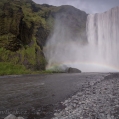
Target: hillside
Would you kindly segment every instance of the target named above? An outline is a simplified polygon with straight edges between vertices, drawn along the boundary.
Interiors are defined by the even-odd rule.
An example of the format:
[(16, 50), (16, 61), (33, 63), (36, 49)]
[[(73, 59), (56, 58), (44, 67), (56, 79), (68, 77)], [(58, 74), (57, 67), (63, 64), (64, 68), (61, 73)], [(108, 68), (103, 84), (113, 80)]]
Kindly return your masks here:
[[(70, 6), (66, 5), (57, 7), (45, 4), (39, 5), (41, 4), (37, 4), (30, 0), (1, 0), (0, 3), (0, 65), (4, 63), (6, 63), (5, 64), (7, 68), (7, 62), (9, 65), (9, 63), (13, 65), (21, 65), (26, 68), (32, 70), (45, 70), (45, 66), (47, 62), (43, 53), (43, 48), (45, 45), (47, 39), (51, 32), (53, 28), (54, 23), (57, 16), (60, 16), (59, 19), (72, 29), (73, 35), (78, 35), (83, 31), (85, 31), (86, 27), (86, 22), (87, 14), (84, 12), (77, 9), (72, 6)], [(2, 71), (2, 66), (1, 69)]]

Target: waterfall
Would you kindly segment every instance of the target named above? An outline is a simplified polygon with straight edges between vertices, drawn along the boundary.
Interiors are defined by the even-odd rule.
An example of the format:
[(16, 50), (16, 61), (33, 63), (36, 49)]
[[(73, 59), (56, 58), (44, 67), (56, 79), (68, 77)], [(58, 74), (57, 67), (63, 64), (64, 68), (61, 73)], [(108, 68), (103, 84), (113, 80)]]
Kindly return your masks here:
[(44, 49), (44, 53), (46, 58), (48, 62), (47, 68), (49, 69), (57, 65), (59, 66), (64, 65), (77, 68), (84, 72), (115, 72), (119, 71), (119, 7), (115, 7), (108, 11), (103, 13), (99, 13), (88, 15), (87, 20), (86, 27), (86, 31), (88, 43), (82, 44), (82, 41), (85, 41), (85, 37), (80, 37), (82, 36), (72, 38), (71, 36), (72, 32), (69, 28), (64, 25), (63, 23), (56, 20), (56, 24), (55, 25), (54, 30), (47, 43)]
[(93, 48), (94, 60), (92, 58), (92, 62), (96, 62), (100, 64), (103, 64), (108, 66), (113, 67), (118, 71), (119, 67), (119, 7), (115, 7), (108, 11), (103, 13), (95, 14), (88, 15), (87, 22), (87, 26), (86, 28), (87, 32), (87, 36), (90, 47), (92, 47)]

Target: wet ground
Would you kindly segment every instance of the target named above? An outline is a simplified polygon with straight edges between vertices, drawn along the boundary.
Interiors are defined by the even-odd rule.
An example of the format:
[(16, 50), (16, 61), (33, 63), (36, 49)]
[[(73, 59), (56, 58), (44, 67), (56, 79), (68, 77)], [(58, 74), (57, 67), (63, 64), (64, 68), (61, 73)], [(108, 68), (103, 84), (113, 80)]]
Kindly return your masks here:
[[(50, 119), (54, 117), (54, 118), (59, 119), (74, 119), (72, 118), (78, 119), (82, 118), (83, 119), (104, 119), (115, 119), (119, 119), (118, 116), (119, 106), (118, 108), (119, 100), (118, 102), (119, 96), (118, 98), (119, 90), (119, 74), (115, 73), (114, 74), (110, 73), (83, 73), (79, 74), (54, 74), (40, 75), (10, 76), (6, 76), (0, 77), (0, 117), (1, 119), (5, 117), (11, 113), (16, 115), (17, 116), (22, 116), (27, 119)], [(100, 113), (96, 114), (96, 112), (100, 112), (101, 109), (103, 117), (100, 116)], [(107, 113), (108, 117), (105, 117)], [(110, 96), (111, 98), (108, 97)]]

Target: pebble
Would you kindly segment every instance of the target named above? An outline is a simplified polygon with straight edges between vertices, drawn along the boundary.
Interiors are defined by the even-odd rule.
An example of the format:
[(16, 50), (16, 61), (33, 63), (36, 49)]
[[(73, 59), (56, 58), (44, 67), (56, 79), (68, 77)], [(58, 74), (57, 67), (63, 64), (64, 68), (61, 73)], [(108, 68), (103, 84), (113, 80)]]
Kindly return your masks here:
[(17, 117), (14, 115), (11, 114), (9, 115), (3, 119), (25, 119), (22, 117)]
[(6, 117), (3, 119), (16, 119), (17, 117), (11, 114)]
[(22, 117), (17, 117), (17, 119), (25, 119)]

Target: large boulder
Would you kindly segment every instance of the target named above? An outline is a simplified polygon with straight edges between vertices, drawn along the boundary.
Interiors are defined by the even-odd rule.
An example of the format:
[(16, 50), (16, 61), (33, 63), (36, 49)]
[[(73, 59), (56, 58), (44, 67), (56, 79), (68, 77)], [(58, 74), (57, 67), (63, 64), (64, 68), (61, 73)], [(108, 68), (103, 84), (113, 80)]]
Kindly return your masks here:
[(69, 73), (81, 73), (81, 70), (80, 70), (76, 68), (68, 67), (70, 68), (67, 68), (66, 72)]

